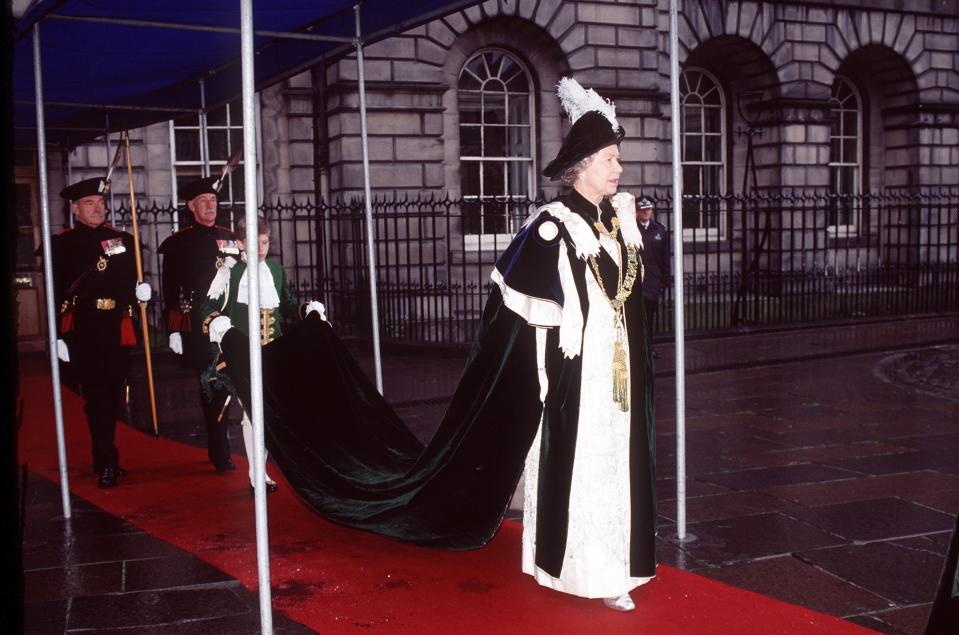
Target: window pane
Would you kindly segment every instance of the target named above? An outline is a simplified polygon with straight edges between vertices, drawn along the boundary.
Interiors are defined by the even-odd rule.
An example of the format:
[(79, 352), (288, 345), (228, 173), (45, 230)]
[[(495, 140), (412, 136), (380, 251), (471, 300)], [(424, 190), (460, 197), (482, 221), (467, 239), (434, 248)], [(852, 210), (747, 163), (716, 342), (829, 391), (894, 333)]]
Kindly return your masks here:
[(227, 126), (226, 109), (225, 105), (220, 107), (212, 110), (207, 113), (207, 126)]
[(482, 194), (485, 196), (504, 196), (506, 192), (504, 163), (500, 162), (492, 161), (483, 162), (483, 190)]
[(521, 95), (511, 94), (508, 97), (509, 110), (508, 114), (509, 118), (509, 123), (514, 124), (530, 124), (529, 111), (529, 97), (525, 94)]
[(508, 134), (508, 144), (509, 156), (527, 157), (531, 157), (530, 138), (530, 128), (523, 126), (511, 126), (507, 128)]
[(463, 196), (477, 196), (481, 195), (479, 173), (481, 162), (469, 161), (462, 161), (460, 165), (461, 175), (461, 187)]
[(230, 132), (230, 144), (229, 153), (217, 158), (222, 158), (222, 160), (228, 160), (230, 155), (243, 149), (243, 133), (242, 129), (232, 129)]
[(481, 93), (469, 91), (460, 91), (458, 96), (460, 115), (460, 121), (463, 123), (481, 123), (481, 112), (482, 104)]
[(529, 169), (530, 163), (523, 161), (515, 161), (508, 164), (508, 176), (509, 194), (516, 196), (529, 196)]
[(507, 218), (507, 205), (504, 203), (484, 203), (483, 208), (483, 229), (484, 233), (505, 233), (508, 227)]
[(506, 139), (506, 128), (501, 126), (486, 126), (484, 130), (484, 138), (483, 155), (487, 157), (502, 157), (507, 156)]
[(487, 124), (496, 123), (505, 123), (505, 95), (493, 93), (484, 93), (483, 96), (484, 117), (483, 121)]
[(177, 161), (200, 161), (200, 139), (199, 132), (195, 130), (175, 130), (174, 139), (175, 137), (176, 155)]
[(684, 117), (683, 124), (684, 126), (683, 131), (687, 133), (699, 132), (702, 130), (701, 119), (701, 115), (702, 109), (698, 106), (686, 105), (683, 110)]
[(29, 184), (23, 183), (17, 183), (15, 186), (15, 196), (14, 200), (15, 204), (17, 222), (17, 226), (31, 228), (34, 224), (32, 212), (33, 205), (32, 196), (32, 189)]
[(721, 109), (717, 107), (709, 107), (704, 110), (705, 126), (705, 131), (715, 133), (721, 133), (722, 129), (721, 113)]
[(705, 136), (703, 140), (705, 144), (705, 161), (720, 162), (722, 159), (721, 137), (718, 135), (711, 135), (709, 136)]
[(685, 153), (683, 157), (683, 161), (703, 161), (702, 137), (698, 135), (685, 135)]
[(482, 207), (478, 202), (464, 202), (462, 210), (462, 230), (464, 234), (475, 234), (482, 233), (481, 211)]
[(222, 203), (230, 200), (237, 202), (242, 202), (245, 200), (244, 191), (244, 175), (243, 170), (237, 169), (232, 172), (229, 178), (230, 183), (230, 187), (228, 191), (232, 194), (232, 198), (225, 196), (219, 197)]
[(208, 130), (209, 148), (209, 155), (211, 160), (225, 160), (229, 157), (228, 142), (227, 138), (228, 134), (227, 130), (218, 130), (212, 129)]
[(464, 156), (481, 156), (482, 152), (482, 148), (480, 136), (481, 127), (473, 125), (460, 125), (460, 154)]
[(858, 163), (857, 148), (856, 139), (843, 139), (843, 162), (854, 163), (852, 162)]
[(683, 194), (698, 195), (702, 193), (700, 174), (701, 170), (700, 166), (683, 166)]
[(847, 111), (843, 113), (843, 134), (847, 136), (855, 136), (858, 134), (857, 115), (856, 111)]
[(504, 77), (508, 90), (512, 91), (529, 92), (529, 83), (525, 73), (522, 69), (516, 68), (515, 73), (512, 77)]

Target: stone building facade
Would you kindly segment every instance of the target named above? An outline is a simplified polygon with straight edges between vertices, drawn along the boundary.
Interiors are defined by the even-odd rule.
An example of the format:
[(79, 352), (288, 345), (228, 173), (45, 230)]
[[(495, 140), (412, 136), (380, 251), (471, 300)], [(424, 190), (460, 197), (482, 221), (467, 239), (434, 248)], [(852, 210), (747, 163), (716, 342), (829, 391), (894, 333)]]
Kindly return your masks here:
[[(684, 233), (701, 247), (690, 250), (686, 263), (693, 268), (708, 261), (708, 242), (745, 240), (747, 228), (720, 199), (749, 192), (816, 191), (855, 196), (870, 193), (959, 187), (959, 0), (821, 0), (815, 1), (679, 0), (679, 59), (684, 193), (717, 197), (715, 203), (697, 202), (684, 212)], [(441, 237), (475, 246), (508, 236), (517, 226), (508, 201), (556, 194), (558, 187), (538, 174), (556, 152), (569, 125), (554, 94), (558, 78), (569, 75), (613, 100), (626, 134), (621, 150), (625, 169), (620, 187), (639, 193), (667, 195), (672, 181), (668, 0), (488, 0), (364, 48), (371, 186), (375, 196), (391, 199), (429, 194), (463, 200), (462, 223)], [(349, 57), (302, 73), (259, 93), (259, 190), (264, 201), (331, 200), (361, 195), (363, 179), (356, 59)], [(155, 125), (133, 133), (137, 188), (144, 204), (168, 204), (180, 183), (203, 170), (198, 118)], [(776, 214), (770, 223), (789, 230), (775, 235), (786, 245), (806, 245), (808, 227), (825, 225), (830, 239), (853, 239), (878, 223), (877, 209), (849, 203), (814, 212), (825, 216), (813, 223), (804, 209)], [(208, 114), (209, 152), (215, 172), (235, 147), (237, 119), (223, 105)], [(73, 179), (102, 173), (109, 152), (101, 142), (74, 149), (54, 170), (51, 185), (64, 181), (64, 165)], [(792, 247), (764, 257), (763, 268), (785, 271), (807, 261), (802, 249)], [(956, 249), (939, 250), (934, 257), (955, 262)], [(902, 223), (923, 226), (921, 209)], [(742, 268), (733, 248), (728, 269)], [(240, 199), (242, 188), (234, 183), (233, 196)]]
[[(702, 176), (703, 192), (741, 192), (746, 179), (748, 130), (753, 129), (756, 182), (760, 187), (830, 187), (830, 164), (845, 163), (859, 171), (852, 181), (836, 176), (832, 181), (867, 191), (900, 186), (934, 187), (959, 184), (959, 4), (953, 0), (918, 0), (905, 5), (895, 0), (780, 2), (688, 0), (680, 1), (680, 62), (689, 123), (699, 114), (706, 129), (699, 138), (684, 124), (688, 143), (703, 144)], [(670, 182), (668, 3), (664, 0), (572, 2), (556, 0), (489, 0), (365, 48), (365, 71), (372, 187), (376, 195), (433, 191), (461, 193), (464, 185), (461, 107), (464, 67), (484, 51), (508, 58), (527, 77), (524, 88), (509, 99), (528, 99), (528, 131), (492, 150), (529, 158), (529, 174), (522, 184), (531, 193), (556, 190), (537, 173), (554, 155), (568, 125), (553, 92), (560, 76), (571, 76), (614, 100), (627, 134), (622, 150), (626, 168), (622, 185), (636, 189), (667, 187)], [(260, 93), (262, 195), (267, 199), (361, 194), (362, 174), (356, 61), (347, 57), (327, 67), (300, 74)], [(174, 192), (174, 136), (165, 122), (134, 133), (135, 161), (142, 172), (138, 181), (145, 201), (168, 201)], [(76, 148), (69, 158), (73, 178), (96, 173), (109, 160), (103, 143)], [(861, 150), (859, 157), (839, 157), (830, 149), (838, 97), (855, 115), (840, 137), (848, 146), (850, 137)], [(717, 100), (692, 109), (701, 98)], [(713, 87), (716, 97), (701, 94)], [(492, 87), (483, 95), (497, 97)]]

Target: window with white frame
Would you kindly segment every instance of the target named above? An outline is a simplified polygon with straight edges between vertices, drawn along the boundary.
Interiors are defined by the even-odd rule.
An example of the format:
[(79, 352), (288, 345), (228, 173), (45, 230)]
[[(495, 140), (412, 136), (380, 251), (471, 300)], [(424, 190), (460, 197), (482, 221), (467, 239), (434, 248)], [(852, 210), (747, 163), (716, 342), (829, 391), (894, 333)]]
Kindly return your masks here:
[(726, 134), (725, 97), (719, 82), (711, 73), (701, 68), (692, 67), (683, 71), (680, 78), (681, 108), (681, 157), (683, 177), (683, 193), (693, 197), (684, 201), (683, 210), (684, 236), (718, 238), (725, 235), (725, 211), (722, 197), (725, 192), (726, 164)]
[(837, 76), (833, 84), (830, 102), (832, 119), (830, 135), (830, 191), (836, 195), (829, 209), (828, 225), (831, 232), (836, 235), (855, 235), (860, 224), (862, 169), (862, 100), (854, 84), (847, 77)]
[(463, 198), (463, 233), (468, 242), (479, 244), (484, 238), (495, 239), (500, 236), (510, 236), (528, 213), (526, 203), (534, 194), (533, 128), (530, 115), (534, 111), (532, 84), (529, 73), (518, 59), (504, 50), (486, 49), (475, 53), (465, 64), (461, 71), (457, 88), (459, 117), (461, 189)]
[[(208, 111), (206, 115), (206, 140), (204, 136), (199, 114), (184, 115), (170, 122), (172, 166), (176, 192), (185, 184), (203, 176), (204, 154), (209, 156), (210, 176), (219, 176), (233, 153), (242, 150), (243, 135), (242, 104), (239, 100)], [(244, 176), (241, 162), (231, 174), (217, 197), (220, 204), (227, 207), (237, 204), (241, 205), (244, 200)]]

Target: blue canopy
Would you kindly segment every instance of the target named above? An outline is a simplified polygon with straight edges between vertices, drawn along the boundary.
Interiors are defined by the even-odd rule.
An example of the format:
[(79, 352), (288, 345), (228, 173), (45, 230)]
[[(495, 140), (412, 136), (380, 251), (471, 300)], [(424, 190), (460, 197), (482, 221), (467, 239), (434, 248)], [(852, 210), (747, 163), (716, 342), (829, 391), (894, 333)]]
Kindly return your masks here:
[[(239, 97), (241, 86), (240, 73), (239, 2), (232, 0), (40, 0), (17, 23), (14, 58), (14, 84), (16, 144), (36, 145), (36, 130), (33, 41), (33, 25), (39, 24), (47, 142), (72, 147), (106, 133), (108, 118), (110, 131), (129, 129), (202, 109), (199, 81), (203, 80), (208, 109)], [(418, 0), (404, 3), (393, 0), (261, 0), (254, 8), (255, 82), (259, 89), (297, 73), (324, 59), (330, 60), (351, 53), (355, 31), (354, 5), (360, 4), (362, 42), (367, 44), (412, 28), (439, 16), (479, 2), (475, 0)], [(339, 38), (333, 41), (281, 38), (279, 32)]]

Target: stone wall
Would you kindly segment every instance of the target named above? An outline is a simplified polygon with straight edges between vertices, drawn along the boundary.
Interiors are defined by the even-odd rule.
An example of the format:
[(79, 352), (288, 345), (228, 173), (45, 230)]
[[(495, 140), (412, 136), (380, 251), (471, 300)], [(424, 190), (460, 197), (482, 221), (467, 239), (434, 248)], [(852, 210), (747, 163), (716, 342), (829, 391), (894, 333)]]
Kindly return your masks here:
[[(838, 72), (851, 78), (864, 97), (865, 188), (954, 185), (959, 178), (959, 1), (929, 0), (908, 4), (882, 0), (828, 3), (686, 0), (680, 3), (680, 64), (704, 68), (720, 79), (726, 97), (726, 191), (737, 192), (754, 187), (827, 187), (828, 181), (830, 87)], [(565, 2), (558, 0), (489, 0), (364, 48), (371, 186), (376, 194), (459, 193), (457, 82), (464, 61), (486, 46), (506, 49), (527, 65), (536, 88), (535, 156), (537, 173), (555, 154), (568, 125), (553, 93), (558, 78), (568, 74), (614, 100), (628, 136), (622, 147), (626, 169), (622, 185), (635, 190), (666, 189), (671, 183), (669, 102), (668, 3), (664, 0)], [(303, 73), (261, 92), (261, 158), (265, 195), (269, 200), (360, 195), (363, 177), (356, 59), (348, 57), (316, 71)], [(168, 201), (171, 194), (168, 127), (160, 123), (133, 134), (137, 189), (149, 201)], [(101, 143), (78, 148), (70, 157), (74, 179), (99, 173), (108, 160)], [(752, 135), (754, 173), (748, 167), (747, 146)], [(555, 184), (543, 180), (537, 185), (549, 195), (556, 191)]]

